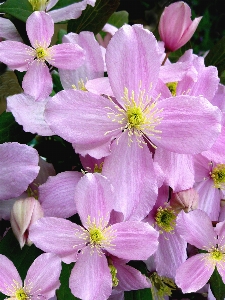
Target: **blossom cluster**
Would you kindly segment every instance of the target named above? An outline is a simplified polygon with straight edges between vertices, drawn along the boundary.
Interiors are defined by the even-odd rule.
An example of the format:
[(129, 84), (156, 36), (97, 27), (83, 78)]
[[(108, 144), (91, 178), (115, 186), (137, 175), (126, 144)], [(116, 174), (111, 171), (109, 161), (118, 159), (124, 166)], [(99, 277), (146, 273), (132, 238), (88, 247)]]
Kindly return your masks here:
[[(9, 19), (1, 18), (7, 29), (1, 35), (4, 39), (0, 44), (0, 61), (13, 71), (25, 72), (22, 82), (22, 92), (7, 97), (7, 112), (11, 112), (18, 124), (22, 125), (24, 131), (43, 137), (57, 137), (71, 144), (75, 152), (80, 158), (83, 170), (77, 171), (71, 169), (56, 174), (54, 166), (41, 157), (35, 147), (16, 142), (0, 143), (0, 218), (9, 221), (21, 248), (33, 244), (44, 252), (34, 260), (27, 273), (24, 283), (12, 261), (0, 253), (0, 292), (12, 299), (57, 299), (62, 263), (73, 265), (68, 284), (72, 294), (76, 297), (86, 300), (124, 299), (124, 292), (149, 288), (156, 299), (171, 296), (173, 290), (179, 289), (184, 293), (206, 291), (213, 298), (208, 282), (216, 267), (224, 283), (225, 281), (225, 208), (222, 204), (224, 196), (225, 180), (225, 135), (224, 120), (225, 88), (220, 82), (217, 67), (205, 65), (204, 58), (195, 54), (190, 48), (174, 63), (169, 60), (170, 53), (182, 47), (193, 35), (202, 17), (191, 20), (191, 10), (185, 2), (176, 2), (165, 8), (158, 25), (161, 41), (157, 41), (154, 34), (138, 23), (132, 26), (126, 24), (119, 28), (106, 23), (102, 30), (106, 32), (105, 38), (88, 31), (78, 33), (70, 32), (64, 35), (60, 44), (51, 45), (55, 23), (78, 18), (87, 6), (95, 7), (95, 1), (85, 0), (54, 10), (54, 5), (59, 1), (29, 1), (35, 11), (26, 19), (26, 29), (29, 45), (24, 42)], [(143, 274), (128, 263), (133, 260), (145, 263), (147, 273)], [(53, 74), (60, 78), (62, 91), (54, 92)]]

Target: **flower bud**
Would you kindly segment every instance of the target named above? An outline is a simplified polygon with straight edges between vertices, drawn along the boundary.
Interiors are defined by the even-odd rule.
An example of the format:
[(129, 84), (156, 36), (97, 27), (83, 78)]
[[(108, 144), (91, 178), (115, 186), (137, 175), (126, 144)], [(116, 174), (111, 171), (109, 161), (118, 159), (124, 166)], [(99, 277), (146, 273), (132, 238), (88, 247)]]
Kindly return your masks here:
[(159, 22), (159, 32), (161, 39), (165, 45), (166, 52), (170, 52), (174, 51), (178, 49), (188, 42), (194, 33), (202, 17), (195, 18), (192, 22), (191, 17), (191, 10), (189, 6), (181, 1), (173, 3), (164, 9)]
[(19, 242), (21, 248), (23, 248), (24, 244), (30, 245), (32, 244), (28, 237), (29, 233), (29, 227), (34, 223), (40, 218), (43, 217), (43, 211), (41, 206), (39, 202), (33, 197), (27, 197), (29, 198), (21, 199), (17, 200), (14, 204), (11, 213), (11, 218), (10, 220), (12, 229), (14, 233), (14, 234)]
[(197, 191), (192, 188), (190, 189), (175, 193), (173, 193), (171, 198), (170, 200), (170, 204), (172, 208), (176, 211), (179, 211), (183, 209), (185, 212), (189, 212), (190, 211), (198, 208), (198, 204), (199, 196), (197, 192)]

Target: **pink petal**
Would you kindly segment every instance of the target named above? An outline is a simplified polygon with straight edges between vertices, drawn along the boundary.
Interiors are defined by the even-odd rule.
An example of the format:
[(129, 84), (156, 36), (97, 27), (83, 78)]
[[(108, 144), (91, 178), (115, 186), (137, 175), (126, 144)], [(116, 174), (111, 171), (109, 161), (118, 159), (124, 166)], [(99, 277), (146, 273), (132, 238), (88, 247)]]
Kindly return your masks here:
[(109, 81), (108, 77), (101, 77), (103, 78), (98, 78), (90, 80), (89, 79), (85, 85), (85, 86), (87, 89), (89, 91), (96, 94), (100, 95), (104, 94), (105, 95), (113, 96), (113, 94)]
[(215, 268), (215, 264), (211, 263), (210, 264), (209, 258), (210, 254), (197, 254), (190, 258), (179, 267), (177, 271), (175, 280), (177, 285), (181, 288), (183, 293), (188, 293), (195, 292), (201, 288), (207, 283), (211, 276)]
[(22, 287), (22, 281), (18, 272), (12, 261), (8, 259), (5, 255), (0, 254), (0, 292), (8, 296), (14, 296), (14, 291), (16, 290), (11, 287), (13, 286), (17, 283), (19, 287)]
[(5, 200), (10, 198), (19, 196), (23, 192), (27, 189), (28, 185), (35, 179), (39, 172), (38, 159), (39, 159), (37, 151), (31, 147), (22, 144), (16, 143), (5, 143), (0, 145), (0, 183), (1, 181), (0, 190), (0, 200)]
[(196, 246), (197, 248), (206, 250), (212, 247), (213, 245), (216, 246), (216, 234), (213, 228), (212, 223), (210, 219), (206, 213), (203, 211), (198, 209), (185, 214), (184, 210), (180, 212), (177, 218), (177, 230), (178, 232), (181, 236), (185, 240), (192, 245)]
[[(76, 152), (84, 156), (87, 154), (91, 154), (91, 150), (100, 147), (104, 147), (100, 154), (93, 155), (96, 159), (110, 154), (109, 147), (111, 140), (120, 132), (120, 128), (108, 118), (107, 114), (110, 110), (105, 108), (108, 107), (114, 109), (114, 105), (107, 99), (88, 92), (81, 91), (77, 91), (70, 89), (72, 90), (60, 91), (57, 95), (53, 96), (46, 106), (45, 118), (51, 129), (57, 134), (66, 140), (74, 144), (75, 144)], [(115, 132), (112, 130), (119, 129)], [(107, 131), (109, 134), (105, 135)]]
[(159, 233), (152, 227), (148, 223), (131, 221), (126, 221), (128, 222), (123, 222), (111, 225), (112, 230), (116, 230), (116, 236), (111, 243), (114, 245), (104, 248), (111, 254), (120, 258), (131, 260), (145, 260), (155, 252), (157, 248), (158, 244), (158, 237)]
[(60, 173), (55, 176), (50, 176), (45, 184), (39, 186), (39, 200), (41, 204), (44, 211), (45, 216), (48, 217), (68, 218), (75, 214), (77, 211), (74, 199), (75, 188), (82, 175), (82, 173), (70, 171)]
[(78, 88), (78, 81), (83, 80), (84, 84), (88, 80), (104, 76), (104, 64), (100, 47), (95, 38), (94, 34), (91, 32), (81, 32), (79, 35), (74, 33), (69, 33), (63, 37), (63, 43), (70, 43), (77, 44), (85, 50), (85, 61), (80, 67), (75, 70), (65, 70), (61, 69), (59, 70), (60, 78), (62, 84), (65, 89), (71, 88), (73, 84)]
[[(108, 178), (116, 190), (116, 195), (115, 210), (122, 212), (125, 220), (141, 220), (148, 215), (156, 200), (158, 189), (153, 165), (152, 156), (148, 148), (144, 143), (142, 149), (135, 140), (129, 147), (128, 142), (129, 137), (125, 131), (121, 136), (118, 141), (114, 141), (111, 148), (111, 155), (105, 158), (103, 166), (102, 174)], [(138, 161), (138, 167), (136, 166)]]
[(114, 265), (117, 270), (117, 277), (119, 281), (118, 287), (116, 289), (123, 291), (137, 290), (139, 289), (150, 288), (151, 286), (150, 282), (145, 275), (142, 275), (141, 272), (132, 267), (128, 265), (127, 265), (119, 259), (116, 258), (112, 260)]
[(36, 223), (31, 226), (29, 232), (29, 239), (39, 248), (46, 252), (54, 253), (58, 255), (66, 263), (76, 262), (78, 251), (84, 247), (86, 242), (79, 237), (83, 232), (82, 228), (74, 223), (64, 219), (60, 218), (50, 217), (39, 219)]
[(33, 61), (34, 57), (34, 56), (29, 53), (34, 49), (22, 43), (13, 41), (2, 41), (0, 44), (0, 61), (4, 63), (10, 67), (12, 70), (16, 69), (20, 71), (26, 71), (28, 68), (28, 64)]
[(72, 19), (76, 19), (79, 18), (82, 12), (86, 7), (86, 1), (83, 1), (69, 5), (66, 6), (59, 9), (52, 10), (47, 13), (51, 16), (55, 23)]
[(14, 25), (9, 19), (3, 18), (0, 17), (0, 37), (2, 37), (2, 38), (14, 41), (22, 42), (22, 39), (19, 34), (15, 26)]
[(83, 63), (85, 58), (84, 51), (82, 48), (77, 45), (70, 43), (65, 43), (61, 44), (55, 45), (49, 48), (49, 50), (51, 53), (51, 58), (47, 59), (46, 57), (46, 59), (50, 64), (58, 68), (74, 70), (80, 67)]
[(26, 30), (32, 46), (36, 49), (36, 48), (41, 47), (47, 48), (50, 44), (51, 43), (51, 39), (54, 33), (54, 23), (50, 15), (42, 11), (34, 11), (28, 18), (26, 22)]
[(168, 232), (163, 232), (163, 234), (159, 234), (159, 245), (154, 255), (155, 258), (156, 268), (157, 273), (161, 276), (165, 276), (171, 278), (175, 278), (176, 271), (179, 266), (187, 259), (187, 243), (183, 238), (182, 239), (175, 228), (175, 231), (167, 233)]
[[(160, 147), (156, 149), (154, 157), (154, 161), (158, 163), (161, 168), (164, 172), (165, 176), (165, 184), (169, 185), (173, 190), (175, 192), (185, 190), (193, 187), (194, 183), (194, 173), (193, 160), (192, 155), (174, 153)], [(185, 169), (185, 172), (182, 171)]]
[(32, 264), (29, 269), (25, 278), (24, 285), (31, 286), (31, 294), (33, 295), (37, 294), (48, 299), (55, 295), (55, 291), (59, 288), (60, 284), (59, 278), (61, 270), (61, 259), (54, 254), (50, 253), (44, 253), (37, 257)]
[(124, 94), (124, 88), (126, 87), (129, 92), (129, 96), (134, 91), (136, 101), (138, 101), (138, 97), (140, 90), (145, 90), (146, 95), (151, 93), (151, 89), (154, 89), (156, 83), (158, 78), (160, 65), (160, 57), (159, 57), (157, 41), (151, 32), (144, 30), (141, 25), (132, 25), (134, 26), (124, 25), (113, 36), (107, 48), (106, 55), (106, 64), (111, 87), (114, 94), (118, 102), (122, 105), (124, 105), (121, 99)]
[(102, 300), (108, 299), (112, 291), (112, 278), (106, 257), (102, 255), (94, 248), (84, 247), (86, 248), (79, 254), (79, 258), (71, 272), (69, 282), (69, 286), (73, 295), (82, 299), (89, 300), (97, 299)]
[(40, 61), (36, 60), (34, 60), (29, 66), (29, 68), (25, 75), (23, 79), (22, 86), (24, 90), (24, 93), (28, 94), (33, 97), (37, 100), (45, 99), (51, 94), (53, 87), (52, 78), (50, 74), (49, 70), (46, 64)]
[(75, 190), (75, 196), (74, 196), (77, 209), (79, 215), (83, 226), (87, 228), (88, 224), (87, 225), (88, 217), (91, 217), (91, 221), (95, 220), (97, 227), (99, 223), (107, 225), (109, 220), (111, 211), (114, 205), (114, 196), (111, 184), (106, 178), (100, 174), (96, 173), (92, 174), (87, 172), (81, 179), (78, 183)]
[(7, 97), (7, 111), (11, 111), (18, 123), (23, 126), (24, 131), (38, 134), (44, 136), (50, 136), (55, 134), (50, 128), (44, 119), (44, 114), (45, 106), (48, 100), (48, 98), (44, 100), (40, 101), (35, 101), (34, 97), (21, 93), (23, 94), (18, 94), (11, 96)]
[[(199, 153), (210, 148), (216, 140), (221, 130), (221, 111), (216, 107), (211, 105), (205, 98), (199, 97), (193, 97), (182, 95), (184, 96), (178, 96), (161, 100), (157, 104), (157, 108), (162, 111), (158, 114), (162, 119), (161, 123), (154, 128), (161, 131), (157, 136), (148, 136), (156, 146), (160, 146), (170, 151), (183, 154), (192, 154)], [(160, 139), (156, 137), (160, 135)]]

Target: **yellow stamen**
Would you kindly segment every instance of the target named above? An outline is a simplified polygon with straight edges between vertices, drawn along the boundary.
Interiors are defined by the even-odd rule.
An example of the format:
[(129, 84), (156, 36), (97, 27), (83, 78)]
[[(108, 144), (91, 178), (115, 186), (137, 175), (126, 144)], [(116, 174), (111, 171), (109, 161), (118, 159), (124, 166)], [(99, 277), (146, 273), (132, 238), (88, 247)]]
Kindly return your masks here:
[(176, 223), (175, 221), (176, 219), (176, 215), (174, 210), (173, 210), (170, 206), (165, 208), (159, 207), (157, 210), (156, 217), (155, 215), (156, 224), (164, 231), (169, 232), (173, 231)]
[(172, 96), (176, 96), (176, 91), (178, 82), (170, 82), (165, 85), (169, 88), (169, 89), (172, 95)]
[(224, 189), (225, 187), (225, 164), (219, 164), (214, 168), (213, 168), (212, 172), (210, 173), (212, 180), (213, 178), (215, 188), (222, 189)]
[(32, 6), (34, 11), (41, 11), (45, 10), (47, 5), (49, 1), (50, 0), (28, 0)]

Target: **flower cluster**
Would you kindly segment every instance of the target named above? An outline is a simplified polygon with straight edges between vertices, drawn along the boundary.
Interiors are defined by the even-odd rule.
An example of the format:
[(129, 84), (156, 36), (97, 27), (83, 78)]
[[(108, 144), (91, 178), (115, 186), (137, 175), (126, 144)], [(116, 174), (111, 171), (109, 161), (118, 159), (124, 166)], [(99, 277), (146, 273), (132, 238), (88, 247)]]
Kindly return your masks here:
[[(0, 61), (16, 73), (21, 82), (21, 92), (8, 96), (6, 114), (11, 114), (26, 133), (32, 134), (32, 138), (25, 144), (14, 141), (1, 142), (0, 148), (0, 220), (8, 220), (21, 249), (38, 249), (38, 252), (23, 281), (12, 261), (1, 252), (1, 246), (8, 234), (7, 232), (0, 243), (0, 292), (15, 300), (38, 299), (64, 299), (58, 291), (69, 286), (69, 293), (84, 300), (124, 299), (124, 292), (133, 290), (148, 289), (156, 300), (171, 296), (175, 289), (186, 293), (204, 291), (212, 293), (207, 284), (216, 268), (225, 284), (225, 209), (221, 204), (224, 197), (225, 177), (224, 127), (225, 89), (219, 78), (217, 67), (205, 65), (204, 58), (195, 54), (190, 48), (173, 63), (169, 58), (170, 53), (182, 47), (193, 35), (202, 17), (191, 20), (191, 10), (185, 2), (176, 2), (165, 8), (159, 23), (160, 41), (148, 30), (139, 24), (131, 25), (125, 24), (119, 28), (107, 23), (103, 28), (102, 35), (88, 31), (66, 32), (57, 44), (53, 44), (54, 23), (78, 18), (85, 9), (98, 9), (101, 1), (84, 0), (59, 8), (58, 1), (27, 0), (32, 11), (26, 21), (26, 39), (22, 39), (13, 24), (7, 18), (1, 18), (0, 26), (9, 28), (0, 35), (4, 40), (0, 42)], [(80, 169), (71, 164), (61, 171), (55, 170), (47, 156), (43, 155), (39, 142), (43, 139), (47, 141), (58, 140), (63, 147), (70, 147), (73, 155), (79, 156)], [(133, 267), (132, 261), (144, 262), (145, 272)], [(65, 284), (64, 273), (67, 264), (72, 264)], [(52, 157), (60, 150), (54, 147)]]

